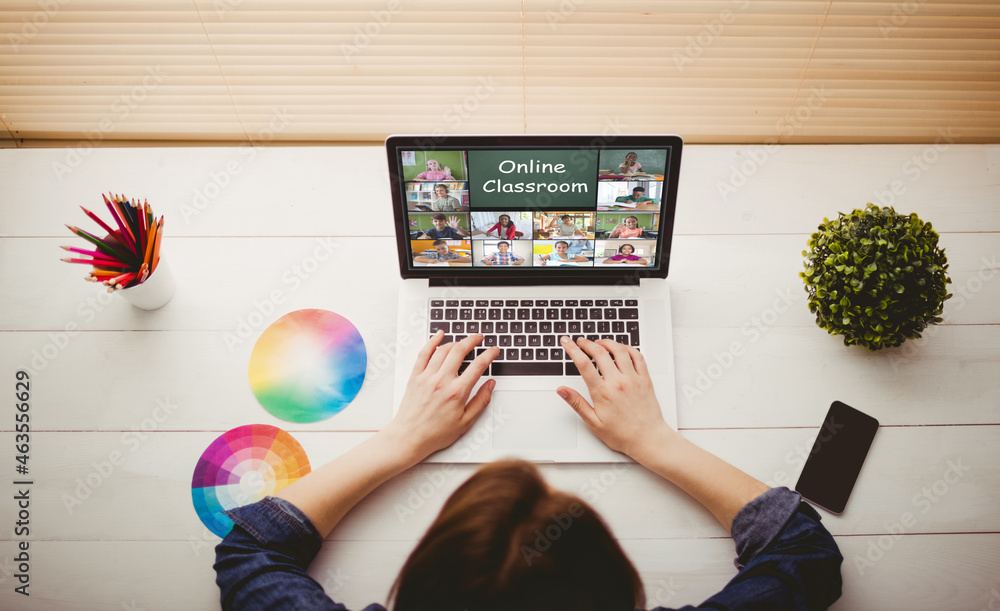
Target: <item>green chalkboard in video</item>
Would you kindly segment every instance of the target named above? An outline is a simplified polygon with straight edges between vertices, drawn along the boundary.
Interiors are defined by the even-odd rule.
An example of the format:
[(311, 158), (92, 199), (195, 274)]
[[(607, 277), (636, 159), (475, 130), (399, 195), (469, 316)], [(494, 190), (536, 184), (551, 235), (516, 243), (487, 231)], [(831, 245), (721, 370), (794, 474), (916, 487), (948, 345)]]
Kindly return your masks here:
[(598, 150), (572, 149), (568, 150), (469, 150), (470, 209), (503, 209), (508, 210), (561, 209), (590, 210), (596, 209), (598, 164)]

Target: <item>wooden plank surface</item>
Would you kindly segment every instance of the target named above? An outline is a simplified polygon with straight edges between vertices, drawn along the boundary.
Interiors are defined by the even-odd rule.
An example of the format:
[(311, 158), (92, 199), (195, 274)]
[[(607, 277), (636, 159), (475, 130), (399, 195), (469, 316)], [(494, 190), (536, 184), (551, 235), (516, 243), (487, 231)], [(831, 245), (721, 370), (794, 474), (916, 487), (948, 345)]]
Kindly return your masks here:
[[(0, 236), (58, 236), (64, 233), (63, 223), (80, 224), (86, 220), (78, 206), (101, 207), (100, 193), (112, 191), (149, 199), (158, 214), (168, 215), (170, 236), (357, 236), (394, 236), (384, 149), (377, 147), (314, 147), (298, 149), (259, 147), (94, 149), (76, 158), (71, 149), (0, 149), (0, 184), (10, 185)], [(826, 217), (873, 202), (896, 206), (899, 212), (916, 212), (942, 232), (1000, 231), (1000, 210), (996, 205), (994, 177), (1000, 163), (1000, 146), (949, 144), (944, 133), (939, 142), (927, 145), (799, 145), (793, 146), (725, 145), (686, 146), (683, 155), (675, 233), (707, 235), (809, 233)], [(363, 220), (348, 220), (331, 212), (341, 206), (364, 210)], [(42, 215), (35, 212), (42, 205), (48, 213)]]
[[(67, 608), (82, 611), (177, 610), (205, 611), (219, 608), (219, 591), (211, 579), (214, 550), (184, 541), (40, 541), (31, 546), (37, 562), (51, 568), (37, 574), (30, 599), (14, 598), (9, 589), (16, 570), (7, 556), (0, 559), (0, 606), (26, 611), (60, 611)], [(939, 611), (943, 609), (978, 611), (1000, 602), (1000, 581), (994, 568), (1000, 563), (1000, 534), (904, 535), (897, 538), (866, 536), (835, 536), (844, 558), (844, 594), (832, 611)], [(712, 539), (621, 539), (622, 546), (641, 574), (649, 606), (659, 605), (670, 607), (699, 603), (719, 590), (735, 574), (733, 541), (723, 537)], [(373, 602), (384, 602), (392, 582), (413, 546), (413, 540), (344, 541), (326, 545), (308, 572), (336, 600), (355, 610)], [(858, 557), (873, 564), (857, 570)]]
[[(390, 418), (398, 276), (382, 150), (377, 147), (95, 149), (67, 172), (65, 150), (0, 150), (0, 372), (32, 371), (32, 599), (12, 595), (13, 503), (0, 506), (0, 608), (30, 609), (213, 609), (219, 605), (211, 566), (217, 539), (198, 520), (189, 498), (193, 467), (204, 448), (226, 429), (259, 421), (289, 430), (302, 444), (315, 468), (359, 443)], [(870, 413), (883, 424), (845, 514), (822, 514), (844, 555), (845, 596), (833, 609), (980, 609), (1000, 606), (1000, 389), (995, 380), (1000, 364), (1000, 195), (998, 146), (956, 146), (945, 141), (925, 146), (686, 147), (670, 276), (679, 423), (683, 434), (770, 485), (792, 485), (829, 402), (836, 398)], [(806, 238), (822, 218), (882, 197), (933, 222), (948, 253), (954, 298), (945, 306), (944, 323), (899, 349), (873, 353), (845, 346), (814, 325), (799, 277)], [(734, 574), (732, 540), (705, 510), (678, 490), (636, 465), (541, 465), (550, 483), (587, 499), (603, 514), (643, 575), (650, 604), (679, 605), (703, 601)], [(293, 424), (274, 418), (255, 402), (245, 375), (253, 343), (266, 326), (288, 311), (311, 307), (335, 310), (356, 323), (368, 347), (369, 371), (359, 398), (338, 416), (318, 424)], [(310, 572), (331, 592), (355, 608), (382, 600), (407, 554), (452, 491), (476, 469), (475, 465), (418, 465), (370, 495), (333, 532)], [(85, 223), (79, 204), (97, 209), (101, 190), (156, 197), (157, 212), (168, 216), (166, 255), (178, 280), (178, 293), (164, 309), (144, 313), (82, 281), (80, 267), (61, 264), (58, 245), (73, 243), (61, 223)], [(0, 444), (0, 466), (13, 463), (13, 443)], [(12, 418), (1, 417), (0, 436), (12, 439)], [(14, 487), (4, 480), (0, 494), (11, 499)]]

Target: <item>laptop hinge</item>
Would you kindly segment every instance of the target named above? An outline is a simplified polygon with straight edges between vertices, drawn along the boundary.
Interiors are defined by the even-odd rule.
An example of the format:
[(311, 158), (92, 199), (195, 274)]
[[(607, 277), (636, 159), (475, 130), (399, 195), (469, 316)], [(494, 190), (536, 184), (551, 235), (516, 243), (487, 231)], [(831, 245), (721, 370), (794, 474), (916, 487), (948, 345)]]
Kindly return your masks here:
[(486, 277), (473, 277), (429, 278), (429, 287), (468, 286), (514, 286), (565, 285), (581, 285), (594, 286), (598, 285), (611, 286), (617, 285), (630, 286), (639, 286), (641, 275), (632, 275), (603, 278), (565, 277), (533, 277), (505, 278), (494, 275)]

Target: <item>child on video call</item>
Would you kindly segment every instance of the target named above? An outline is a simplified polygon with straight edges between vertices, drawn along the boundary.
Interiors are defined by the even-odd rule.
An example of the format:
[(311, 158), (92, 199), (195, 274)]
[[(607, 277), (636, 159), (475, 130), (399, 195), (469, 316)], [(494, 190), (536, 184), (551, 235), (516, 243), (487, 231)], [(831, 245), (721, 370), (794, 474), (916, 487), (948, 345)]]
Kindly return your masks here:
[(442, 169), (439, 163), (436, 159), (428, 159), (426, 163), (426, 171), (422, 172), (415, 177), (415, 180), (429, 181), (454, 180), (450, 169), (447, 165)]
[(509, 242), (502, 241), (497, 244), (498, 251), (482, 259), (483, 263), (490, 266), (497, 265), (521, 265), (525, 259), (512, 252), (508, 252), (510, 247)]
[(643, 228), (638, 227), (638, 219), (634, 216), (627, 216), (623, 224), (617, 224), (608, 237), (612, 239), (619, 238), (625, 239), (639, 237), (643, 234)]
[(550, 233), (550, 239), (557, 237), (577, 237), (581, 238), (585, 235), (572, 220), (571, 216), (567, 214), (563, 214), (550, 218), (546, 228)]
[(637, 160), (637, 155), (635, 152), (631, 152), (626, 155), (625, 161), (621, 164), (619, 164), (619, 170), (620, 174), (625, 175), (640, 173), (642, 170), (642, 165)]
[(618, 254), (605, 259), (604, 264), (613, 264), (617, 263), (626, 264), (648, 265), (648, 261), (634, 254), (634, 247), (630, 244), (622, 244), (618, 250)]
[(435, 263), (443, 261), (459, 263), (471, 263), (471, 258), (451, 251), (445, 240), (439, 239), (432, 242), (433, 250), (422, 253), (414, 258), (414, 262), (423, 263)]
[(449, 194), (450, 190), (448, 186), (444, 184), (439, 184), (434, 186), (435, 194), (435, 198), (430, 207), (432, 211), (441, 212), (451, 212), (462, 211), (465, 209), (459, 200)]
[(488, 229), (486, 233), (487, 236), (493, 236), (495, 231), (497, 237), (504, 239), (511, 240), (516, 239), (516, 228), (510, 217), (508, 215), (504, 214), (498, 217), (498, 222)]
[(555, 243), (553, 252), (548, 254), (538, 255), (538, 265), (544, 266), (548, 262), (589, 262), (588, 258), (578, 255), (568, 255), (567, 250), (569, 246), (568, 242), (561, 240)]
[(470, 235), (470, 232), (464, 229), (459, 226), (459, 216), (446, 217), (444, 213), (436, 213), (431, 217), (434, 225), (432, 229), (427, 230), (420, 236), (416, 239), (459, 239)]

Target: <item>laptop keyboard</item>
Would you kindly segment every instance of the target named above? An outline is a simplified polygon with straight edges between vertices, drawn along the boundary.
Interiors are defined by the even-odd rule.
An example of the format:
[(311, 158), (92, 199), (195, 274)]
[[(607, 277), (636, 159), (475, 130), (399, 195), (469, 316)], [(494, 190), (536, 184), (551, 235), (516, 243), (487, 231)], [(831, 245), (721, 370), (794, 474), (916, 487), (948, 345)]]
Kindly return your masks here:
[(430, 300), (429, 335), (441, 330), (445, 333), (440, 343), (459, 341), (471, 334), (480, 333), (485, 337), (482, 344), (466, 356), (459, 372), (466, 368), (471, 360), (492, 346), (499, 346), (500, 352), (484, 375), (494, 376), (511, 375), (579, 375), (579, 371), (560, 345), (559, 338), (565, 335), (575, 338), (582, 336), (591, 340), (608, 339), (639, 348), (639, 307), (636, 299), (509, 299), (505, 300)]

